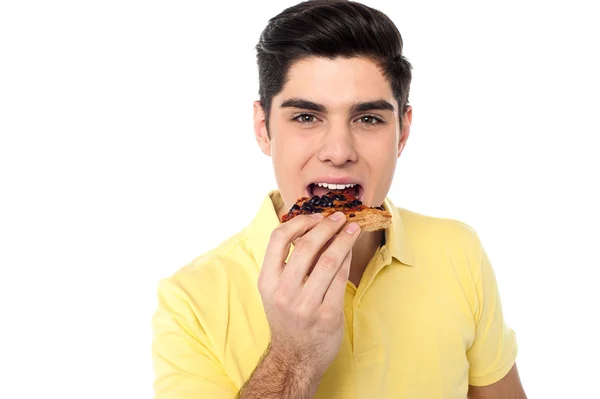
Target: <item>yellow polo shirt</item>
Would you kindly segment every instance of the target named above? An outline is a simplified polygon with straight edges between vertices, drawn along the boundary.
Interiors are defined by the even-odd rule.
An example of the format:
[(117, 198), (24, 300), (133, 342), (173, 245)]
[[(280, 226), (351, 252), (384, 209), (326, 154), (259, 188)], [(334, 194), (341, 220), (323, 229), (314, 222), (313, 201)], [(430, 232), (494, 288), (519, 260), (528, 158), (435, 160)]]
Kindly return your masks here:
[[(392, 213), (392, 225), (386, 232), (386, 244), (377, 251), (367, 267), (358, 288), (348, 281), (345, 297), (345, 333), (339, 353), (323, 377), (315, 399), (423, 398), (428, 399), (466, 398), (468, 385), (489, 385), (504, 377), (516, 361), (517, 347), (514, 332), (504, 323), (500, 299), (493, 270), (475, 231), (461, 222), (424, 216), (394, 206), (388, 198), (383, 207)], [(257, 281), (271, 231), (279, 224), (275, 210), (284, 205), (278, 191), (268, 195), (258, 213), (248, 227), (219, 246), (160, 282), (158, 292), (159, 305), (152, 321), (156, 399), (233, 399), (253, 371), (269, 342), (270, 332), (257, 287)]]

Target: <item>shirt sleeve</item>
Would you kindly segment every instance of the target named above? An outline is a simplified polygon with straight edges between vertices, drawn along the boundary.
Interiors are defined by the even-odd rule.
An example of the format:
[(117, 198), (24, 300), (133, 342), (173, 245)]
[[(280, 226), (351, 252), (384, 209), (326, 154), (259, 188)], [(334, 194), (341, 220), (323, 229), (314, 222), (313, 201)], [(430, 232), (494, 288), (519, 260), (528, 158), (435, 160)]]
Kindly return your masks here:
[(504, 320), (501, 302), (496, 278), (489, 259), (484, 249), (480, 246), (480, 271), (475, 283), (477, 299), (477, 304), (474, 315), (474, 319), (476, 328), (474, 341), (466, 353), (469, 363), (469, 384), (475, 386), (485, 386), (490, 385), (502, 379), (510, 370), (515, 362), (518, 348), (514, 331), (507, 326)]
[(174, 280), (166, 279), (159, 282), (158, 295), (158, 307), (152, 319), (153, 340), (152, 345), (152, 355), (155, 378), (154, 383), (155, 399), (197, 399), (201, 398), (232, 399), (237, 395), (237, 390), (226, 374), (215, 355), (210, 351), (207, 336), (190, 307), (186, 293)]

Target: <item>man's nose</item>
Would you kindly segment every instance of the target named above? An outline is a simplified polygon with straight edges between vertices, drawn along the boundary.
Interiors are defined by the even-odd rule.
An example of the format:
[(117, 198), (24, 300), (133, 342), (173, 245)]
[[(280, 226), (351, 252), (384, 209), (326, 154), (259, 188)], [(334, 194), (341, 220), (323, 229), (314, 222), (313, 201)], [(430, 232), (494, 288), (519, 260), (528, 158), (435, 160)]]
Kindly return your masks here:
[(324, 135), (319, 154), (319, 160), (323, 162), (330, 162), (336, 166), (342, 166), (348, 162), (356, 162), (357, 158), (357, 153), (355, 147), (355, 139), (349, 125), (345, 122), (340, 121), (334, 124), (332, 123)]

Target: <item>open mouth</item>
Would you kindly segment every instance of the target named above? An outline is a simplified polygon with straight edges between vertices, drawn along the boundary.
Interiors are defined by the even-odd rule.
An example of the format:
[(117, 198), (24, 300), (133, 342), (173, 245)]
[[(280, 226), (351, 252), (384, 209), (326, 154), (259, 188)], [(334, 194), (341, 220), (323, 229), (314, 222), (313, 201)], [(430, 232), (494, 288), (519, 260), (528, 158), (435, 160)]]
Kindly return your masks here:
[(319, 183), (313, 183), (308, 186), (307, 190), (310, 197), (317, 195), (322, 196), (326, 194), (331, 191), (340, 193), (344, 192), (351, 195), (360, 200), (362, 200), (363, 189), (361, 185), (353, 183), (349, 184), (341, 184)]

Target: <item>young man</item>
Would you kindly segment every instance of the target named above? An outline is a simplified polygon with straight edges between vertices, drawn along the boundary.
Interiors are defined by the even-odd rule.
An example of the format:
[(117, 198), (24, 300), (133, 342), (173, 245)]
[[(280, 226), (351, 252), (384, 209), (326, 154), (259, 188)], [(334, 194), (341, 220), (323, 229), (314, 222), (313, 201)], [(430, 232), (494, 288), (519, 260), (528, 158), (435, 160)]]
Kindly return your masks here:
[[(505, 325), (493, 270), (474, 230), (459, 222), (423, 216), (394, 206), (387, 196), (398, 159), (409, 137), (412, 115), (408, 100), (412, 68), (402, 54), (402, 39), (396, 27), (384, 14), (358, 3), (343, 1), (311, 1), (289, 8), (269, 22), (257, 45), (261, 100), (254, 104), (254, 129), (261, 151), (272, 157), (278, 189), (268, 195), (250, 226), (159, 284), (159, 308), (153, 320), (154, 336), (155, 389), (157, 399), (303, 398), (525, 398), (515, 364), (517, 348), (514, 332)], [(368, 206), (382, 206), (392, 214), (392, 225), (385, 231), (362, 233), (356, 223), (346, 226), (344, 214), (300, 216), (282, 224), (278, 221), (299, 197), (320, 193), (325, 189), (319, 185), (355, 185), (358, 197)]]

